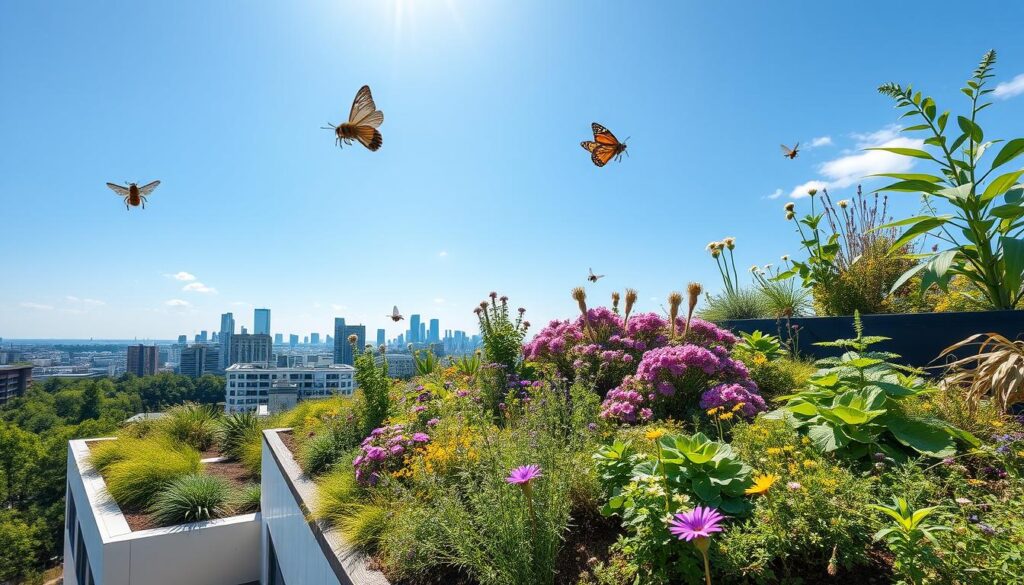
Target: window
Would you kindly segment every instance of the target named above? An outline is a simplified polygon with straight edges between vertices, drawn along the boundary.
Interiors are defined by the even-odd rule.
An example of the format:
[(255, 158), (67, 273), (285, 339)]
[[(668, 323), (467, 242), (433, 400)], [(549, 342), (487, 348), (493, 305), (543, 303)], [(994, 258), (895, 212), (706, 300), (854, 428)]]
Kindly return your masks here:
[(81, 585), (94, 585), (93, 577), (89, 563), (87, 550), (81, 532), (80, 526), (77, 526), (76, 540), (78, 545), (77, 550), (74, 552), (76, 580)]
[(272, 538), (268, 530), (268, 549), (269, 553), (268, 572), (268, 585), (286, 585), (277, 557)]
[(75, 501), (68, 483), (66, 495), (67, 501), (66, 528), (70, 542), (70, 548), (73, 555), (76, 543), (75, 536), (75, 530), (77, 523), (77, 513)]

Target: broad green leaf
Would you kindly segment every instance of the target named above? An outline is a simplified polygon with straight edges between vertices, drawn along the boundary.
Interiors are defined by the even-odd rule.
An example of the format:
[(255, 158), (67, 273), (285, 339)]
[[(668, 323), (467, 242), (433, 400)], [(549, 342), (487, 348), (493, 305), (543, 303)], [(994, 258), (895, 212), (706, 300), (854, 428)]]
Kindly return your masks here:
[(1024, 273), (1024, 240), (1005, 236), (1001, 236), (999, 241), (1003, 251), (1003, 262), (1005, 269), (1003, 280), (1004, 285), (1010, 292), (1011, 299), (1019, 291), (1022, 283), (1022, 273)]
[(963, 116), (958, 116), (957, 121), (962, 131), (966, 134), (970, 135), (974, 142), (979, 143), (983, 141), (983, 134), (980, 126), (970, 120), (970, 119)]
[(989, 210), (989, 214), (1002, 219), (1014, 220), (1024, 214), (1024, 205), (1017, 203), (994, 207)]
[(928, 181), (908, 180), (904, 180), (879, 188), (874, 192), (892, 191), (901, 192), (922, 192), (931, 193), (940, 189), (940, 185)]
[(917, 149), (898, 147), (871, 147), (864, 150), (872, 150), (883, 151), (901, 155), (935, 161), (934, 157), (929, 153), (925, 151)]
[(818, 409), (816, 405), (800, 398), (796, 398), (788, 403), (785, 407), (786, 409), (795, 414), (806, 416), (814, 416), (818, 414)]
[(860, 369), (883, 363), (883, 360), (879, 359), (864, 357), (859, 357), (845, 362), (845, 365)]
[(1002, 194), (1015, 185), (1024, 172), (1024, 169), (1001, 175), (989, 183), (981, 198), (983, 202), (989, 201)]
[(838, 405), (828, 409), (828, 412), (834, 415), (847, 424), (854, 425), (864, 424), (872, 419), (885, 413), (885, 411), (867, 411), (849, 406)]
[(923, 269), (927, 265), (924, 263), (919, 263), (905, 272), (895, 281), (888, 294), (891, 294), (896, 291), (901, 287), (917, 273)]
[(874, 231), (909, 225), (936, 217), (947, 220), (952, 219), (953, 215), (945, 215), (938, 216), (930, 215), (926, 215), (916, 216), (884, 224), (875, 228), (870, 231)]
[(940, 133), (944, 131), (950, 112), (945, 110), (938, 118), (937, 124), (939, 129)]
[(949, 220), (942, 217), (930, 217), (916, 223), (901, 234), (891, 246), (889, 252), (891, 253), (901, 249), (909, 242), (922, 235), (930, 231), (947, 223)]
[(889, 421), (887, 427), (890, 433), (902, 444), (924, 454), (936, 457), (947, 457), (955, 454), (956, 450), (954, 440), (944, 429), (920, 420), (906, 419), (896, 419)]
[(940, 177), (928, 174), (912, 173), (881, 173), (868, 176), (875, 177), (885, 177), (904, 180), (921, 181), (926, 181), (934, 183), (940, 183), (944, 180)]
[(932, 194), (951, 200), (966, 200), (970, 194), (973, 187), (973, 183), (965, 183), (954, 187), (952, 187), (936, 191)]
[(999, 152), (993, 161), (992, 166), (993, 169), (1012, 160), (1023, 153), (1024, 153), (1024, 138), (1017, 138), (1007, 142)]

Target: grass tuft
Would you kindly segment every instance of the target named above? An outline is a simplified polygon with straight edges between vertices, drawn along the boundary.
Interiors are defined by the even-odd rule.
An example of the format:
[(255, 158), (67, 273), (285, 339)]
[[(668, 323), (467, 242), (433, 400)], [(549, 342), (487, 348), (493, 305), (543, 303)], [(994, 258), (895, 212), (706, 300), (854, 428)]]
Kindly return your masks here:
[(173, 480), (161, 490), (149, 507), (149, 511), (157, 522), (166, 525), (207, 520), (225, 515), (229, 487), (226, 481), (220, 478), (199, 474), (189, 474)]

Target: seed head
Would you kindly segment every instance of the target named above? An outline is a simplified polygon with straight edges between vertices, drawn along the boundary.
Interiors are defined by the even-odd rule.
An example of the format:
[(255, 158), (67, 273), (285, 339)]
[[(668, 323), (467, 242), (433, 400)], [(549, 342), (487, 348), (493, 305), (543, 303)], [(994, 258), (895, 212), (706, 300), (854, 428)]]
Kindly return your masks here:
[(624, 319), (627, 324), (628, 320), (634, 306), (638, 298), (638, 294), (636, 290), (628, 287), (625, 291), (625, 298)]
[(479, 308), (485, 310), (488, 306), (488, 302), (486, 301), (481, 301), (479, 305)]
[(587, 315), (586, 294), (584, 287), (574, 287), (571, 292), (571, 296), (577, 303), (580, 311), (586, 320)]
[(722, 245), (723, 243), (728, 250), (733, 250), (735, 247), (735, 237), (727, 237), (722, 240)]
[(668, 298), (670, 313), (670, 326), (671, 336), (675, 338), (676, 328), (676, 324), (678, 316), (678, 310), (682, 303), (683, 298), (681, 293), (674, 291), (669, 294)]
[(784, 207), (785, 211), (790, 212), (794, 211), (796, 205), (792, 202), (787, 202)]
[(817, 194), (818, 190), (814, 188), (812, 188), (808, 190), (808, 195), (812, 197), (813, 197)]
[(842, 200), (838, 201), (839, 208), (845, 209), (847, 208), (849, 204), (849, 200)]
[(789, 260), (789, 259), (788, 255), (784, 255), (780, 257), (783, 262), (788, 262)]
[(790, 211), (786, 213), (786, 219), (789, 220), (793, 220), (795, 216), (795, 213), (791, 211)]
[(497, 298), (497, 296), (498, 296), (496, 292), (493, 291), (489, 293), (489, 296), (492, 300)]
[(357, 335), (353, 334), (350, 334), (347, 338), (347, 339), (350, 344), (353, 344), (357, 343), (358, 339)]

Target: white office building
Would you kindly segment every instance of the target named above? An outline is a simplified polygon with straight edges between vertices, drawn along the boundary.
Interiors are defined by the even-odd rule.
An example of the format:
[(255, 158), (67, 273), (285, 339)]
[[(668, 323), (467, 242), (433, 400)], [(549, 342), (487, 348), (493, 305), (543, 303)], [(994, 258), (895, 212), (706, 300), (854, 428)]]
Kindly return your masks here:
[(388, 367), (388, 376), (392, 378), (407, 379), (415, 375), (416, 369), (414, 357), (410, 354), (404, 353), (384, 353), (386, 354), (376, 356), (375, 360), (378, 365), (386, 360)]
[(277, 384), (294, 384), (297, 389), (297, 400), (315, 399), (338, 395), (351, 395), (355, 388), (354, 367), (347, 365), (331, 365), (324, 367), (276, 367), (259, 364), (235, 364), (226, 369), (225, 412), (229, 413), (258, 410), (260, 405), (268, 405), (271, 390)]

